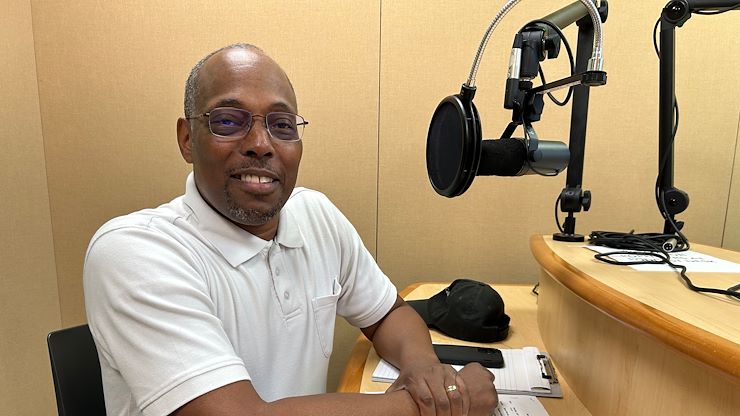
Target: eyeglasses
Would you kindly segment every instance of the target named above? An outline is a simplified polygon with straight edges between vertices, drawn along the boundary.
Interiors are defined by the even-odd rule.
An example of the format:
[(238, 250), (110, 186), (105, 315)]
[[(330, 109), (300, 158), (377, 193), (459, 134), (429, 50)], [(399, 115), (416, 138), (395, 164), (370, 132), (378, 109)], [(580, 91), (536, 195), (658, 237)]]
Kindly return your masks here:
[(209, 131), (221, 141), (235, 141), (244, 138), (252, 128), (255, 117), (260, 117), (264, 119), (264, 125), (270, 136), (274, 139), (286, 142), (292, 142), (301, 140), (304, 127), (309, 122), (299, 115), (285, 112), (271, 112), (266, 115), (255, 114), (242, 109), (230, 107), (217, 107), (206, 113), (185, 118), (189, 120), (208, 116)]

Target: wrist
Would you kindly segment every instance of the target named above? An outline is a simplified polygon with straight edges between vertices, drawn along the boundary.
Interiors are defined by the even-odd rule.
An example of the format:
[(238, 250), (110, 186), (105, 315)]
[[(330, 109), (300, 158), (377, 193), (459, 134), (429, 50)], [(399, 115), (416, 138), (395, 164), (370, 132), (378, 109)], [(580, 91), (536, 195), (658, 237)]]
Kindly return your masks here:
[(394, 414), (401, 415), (413, 415), (415, 416), (420, 414), (419, 409), (410, 393), (405, 388), (384, 394), (389, 397), (394, 405)]
[(439, 360), (435, 353), (431, 349), (427, 352), (416, 352), (403, 357), (401, 361), (403, 368), (424, 365), (429, 365), (440, 364)]

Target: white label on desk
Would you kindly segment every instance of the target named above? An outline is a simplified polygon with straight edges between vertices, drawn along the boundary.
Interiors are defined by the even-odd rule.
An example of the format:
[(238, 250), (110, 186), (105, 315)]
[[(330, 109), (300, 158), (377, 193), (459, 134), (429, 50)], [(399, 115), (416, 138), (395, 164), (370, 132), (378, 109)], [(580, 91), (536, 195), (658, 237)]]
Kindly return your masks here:
[[(678, 252), (669, 254), (670, 260), (675, 264), (683, 265), (687, 268), (687, 272), (703, 272), (726, 273), (740, 273), (740, 264), (734, 263), (711, 256), (688, 250), (690, 251)], [(657, 261), (657, 257), (637, 252), (631, 254), (615, 254), (608, 257), (618, 261), (632, 262), (635, 261)], [(673, 271), (676, 270), (666, 264), (643, 264), (639, 265), (630, 265), (630, 267), (638, 271), (657, 272)], [(600, 253), (611, 253), (622, 250), (601, 246), (583, 246), (588, 249)]]
[(515, 395), (499, 395), (499, 403), (496, 409), (493, 411), (492, 416), (547, 416), (548, 414), (546, 410), (535, 396)]

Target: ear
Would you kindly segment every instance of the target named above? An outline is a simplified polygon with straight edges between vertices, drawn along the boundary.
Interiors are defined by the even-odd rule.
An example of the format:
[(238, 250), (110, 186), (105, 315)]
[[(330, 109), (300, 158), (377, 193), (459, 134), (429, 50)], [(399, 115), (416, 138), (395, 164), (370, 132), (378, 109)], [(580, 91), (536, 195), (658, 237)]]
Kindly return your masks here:
[(193, 163), (192, 138), (189, 121), (184, 118), (178, 118), (177, 123), (177, 137), (178, 143), (182, 157), (187, 163), (191, 164)]

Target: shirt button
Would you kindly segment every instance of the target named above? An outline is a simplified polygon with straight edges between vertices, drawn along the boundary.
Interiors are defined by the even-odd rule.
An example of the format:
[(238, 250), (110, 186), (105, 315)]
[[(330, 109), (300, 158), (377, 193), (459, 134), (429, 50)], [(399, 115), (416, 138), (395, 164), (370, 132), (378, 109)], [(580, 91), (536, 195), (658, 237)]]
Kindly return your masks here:
[(288, 291), (285, 291), (284, 294), (284, 299), (288, 300), (290, 297), (290, 295)]
[(275, 273), (278, 277), (280, 274), (280, 269), (278, 268), (275, 269)]

